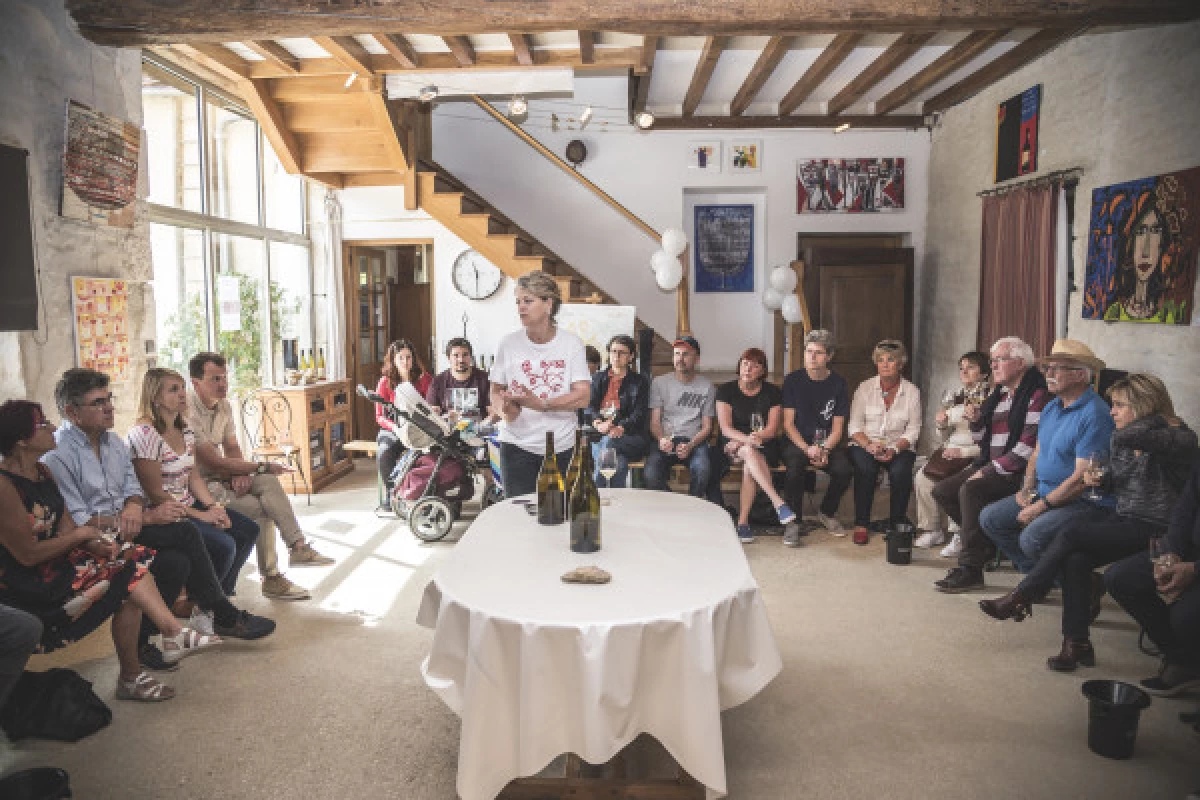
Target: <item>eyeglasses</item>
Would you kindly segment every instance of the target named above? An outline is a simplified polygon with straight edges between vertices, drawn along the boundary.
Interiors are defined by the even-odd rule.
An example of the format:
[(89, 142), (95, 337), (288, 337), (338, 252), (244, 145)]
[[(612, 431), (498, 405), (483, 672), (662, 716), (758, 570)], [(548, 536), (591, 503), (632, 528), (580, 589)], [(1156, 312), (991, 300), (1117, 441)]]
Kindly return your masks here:
[(1081, 371), (1085, 368), (1079, 366), (1069, 365), (1057, 365), (1051, 364), (1043, 367), (1043, 372), (1047, 374), (1058, 372), (1066, 372)]
[(1011, 356), (1005, 356), (1001, 357), (991, 357), (988, 362), (992, 365), (1015, 360), (1019, 360), (1015, 357)]
[(111, 394), (106, 396), (97, 398), (94, 400), (87, 403), (78, 404), (80, 408), (91, 408), (100, 409), (114, 406), (115, 396)]

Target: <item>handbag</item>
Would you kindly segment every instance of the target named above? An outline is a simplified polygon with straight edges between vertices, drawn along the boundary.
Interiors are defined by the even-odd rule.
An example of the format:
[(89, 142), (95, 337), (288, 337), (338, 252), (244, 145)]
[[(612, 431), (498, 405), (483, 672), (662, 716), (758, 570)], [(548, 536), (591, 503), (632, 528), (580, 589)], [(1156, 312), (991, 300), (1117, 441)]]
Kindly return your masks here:
[(924, 475), (934, 482), (944, 480), (958, 473), (969, 466), (973, 461), (971, 457), (947, 458), (944, 454), (945, 448), (939, 448), (930, 457), (923, 470)]
[(43, 672), (25, 671), (18, 680), (0, 714), (0, 725), (13, 741), (30, 737), (74, 742), (108, 725), (113, 717), (111, 711), (92, 689), (92, 684), (71, 669), (56, 668)]

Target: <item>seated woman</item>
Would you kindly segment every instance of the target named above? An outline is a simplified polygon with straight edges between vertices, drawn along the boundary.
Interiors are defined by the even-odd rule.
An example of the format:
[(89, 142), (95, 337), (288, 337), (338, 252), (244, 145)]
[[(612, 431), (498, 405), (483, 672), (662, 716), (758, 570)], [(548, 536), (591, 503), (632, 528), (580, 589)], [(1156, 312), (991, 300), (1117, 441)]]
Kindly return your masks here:
[(919, 389), (900, 374), (907, 361), (907, 351), (899, 340), (882, 340), (874, 349), (871, 357), (879, 374), (860, 383), (852, 399), (848, 429), (850, 444), (848, 451), (854, 470), (855, 527), (853, 535), (854, 544), (865, 545), (869, 542), (869, 529), (876, 482), (880, 469), (887, 469), (890, 482), (890, 523), (905, 521), (913, 484), (914, 450), (921, 428), (921, 399)]
[[(991, 373), (988, 354), (972, 350), (959, 359), (959, 376), (962, 387), (957, 391), (948, 391), (941, 410), (935, 416), (938, 438), (938, 446), (943, 460), (937, 463), (961, 461), (962, 467), (951, 474), (930, 474), (924, 469), (914, 480), (918, 516), (917, 527), (924, 532), (913, 542), (915, 547), (930, 548), (944, 543), (946, 531), (958, 538), (957, 526), (951, 519), (947, 527), (947, 515), (938, 505), (933, 495), (933, 490), (936, 483), (971, 467), (971, 462), (962, 459), (974, 460), (980, 454), (980, 447), (974, 442), (970, 429), (970, 421), (964, 416), (968, 400), (977, 398), (981, 402), (987, 395), (988, 380)], [(962, 549), (952, 544), (943, 555), (950, 557)]]
[[(433, 380), (432, 376), (421, 364), (412, 341), (400, 339), (390, 344), (386, 352), (376, 393), (388, 402), (394, 401), (396, 388), (404, 382), (411, 383), (419, 394), (424, 398)], [(390, 493), (392, 485), (391, 475), (406, 448), (399, 438), (399, 421), (390, 415), (383, 405), (376, 404), (376, 421), (379, 427), (377, 438), (377, 463), (381, 481)]]
[(215, 501), (199, 471), (194, 468), (195, 437), (184, 421), (183, 415), (187, 405), (186, 385), (182, 376), (173, 370), (157, 367), (146, 370), (140, 395), (137, 424), (128, 432), (127, 439), (137, 476), (150, 506), (165, 504), (179, 515), (188, 519), (201, 533), (221, 587), (227, 596), (234, 594), (238, 576), (257, 540), (259, 527), (253, 520), (235, 511), (226, 509)]
[(181, 626), (164, 603), (147, 568), (154, 552), (142, 546), (105, 540), (96, 528), (75, 524), (50, 473), (38, 460), (55, 447), (54, 425), (46, 419), (39, 404), (16, 399), (0, 406), (0, 574), (0, 603), (30, 612), (42, 621), (43, 631), (38, 652), (50, 652), (86, 636), (112, 616), (112, 635), (120, 668), (116, 692), (118, 698), (142, 701), (159, 701), (173, 698), (175, 691), (141, 670), (136, 646), (142, 613), (150, 617), (161, 632), (164, 660), (173, 664), (188, 655), (220, 643), (222, 639)]
[[(602, 437), (599, 442), (593, 443), (593, 462), (599, 466), (601, 450), (611, 448), (616, 454), (618, 468), (608, 486), (619, 488), (625, 488), (629, 462), (643, 459), (649, 447), (648, 428), (648, 403), (650, 384), (647, 377), (630, 370), (630, 366), (636, 353), (635, 341), (628, 335), (616, 335), (608, 343), (609, 367), (593, 373), (588, 414), (594, 421), (593, 427)], [(600, 474), (598, 470), (594, 479), (600, 482)]]
[[(781, 463), (782, 457), (779, 436), (782, 430), (782, 390), (766, 380), (767, 364), (765, 353), (757, 348), (749, 348), (741, 355), (737, 364), (738, 379), (721, 385), (716, 392), (716, 414), (720, 430), (719, 443), (723, 461), (744, 464), (737, 527), (738, 538), (744, 543), (753, 542), (755, 538), (749, 524), (749, 515), (756, 493), (760, 488), (766, 493), (777, 513), (780, 523), (785, 525), (795, 520), (796, 515), (774, 488), (771, 469)], [(728, 468), (728, 463), (720, 463), (713, 473), (713, 480), (719, 481)]]
[(1176, 416), (1165, 385), (1153, 375), (1132, 374), (1114, 383), (1109, 392), (1116, 429), (1111, 438), (1111, 471), (1102, 480), (1093, 473), (1085, 476), (1086, 484), (1116, 495), (1116, 510), (1106, 510), (1106, 518), (1068, 525), (1059, 533), (1015, 590), (1001, 597), (980, 602), (980, 608), (992, 618), (1021, 620), (1031, 612), (1031, 603), (1047, 592), (1058, 578), (1061, 582), (1063, 599), (1062, 630), (1064, 638), (1061, 652), (1047, 661), (1049, 669), (1070, 672), (1080, 664), (1093, 667), (1096, 658), (1089, 637), (1089, 624), (1099, 613), (1105, 582), (1092, 570), (1146, 550), (1150, 538), (1163, 533), (1196, 454), (1197, 436)]

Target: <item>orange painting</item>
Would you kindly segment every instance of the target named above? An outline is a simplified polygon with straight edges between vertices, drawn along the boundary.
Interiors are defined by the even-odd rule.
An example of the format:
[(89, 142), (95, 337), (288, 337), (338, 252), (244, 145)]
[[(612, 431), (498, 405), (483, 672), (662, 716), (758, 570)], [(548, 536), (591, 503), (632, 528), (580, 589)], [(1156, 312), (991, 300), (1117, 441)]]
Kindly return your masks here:
[(103, 372), (115, 381), (128, 380), (130, 373), (130, 353), (128, 315), (128, 286), (127, 281), (101, 278), (73, 277), (72, 282), (72, 296), (77, 354), (76, 365)]

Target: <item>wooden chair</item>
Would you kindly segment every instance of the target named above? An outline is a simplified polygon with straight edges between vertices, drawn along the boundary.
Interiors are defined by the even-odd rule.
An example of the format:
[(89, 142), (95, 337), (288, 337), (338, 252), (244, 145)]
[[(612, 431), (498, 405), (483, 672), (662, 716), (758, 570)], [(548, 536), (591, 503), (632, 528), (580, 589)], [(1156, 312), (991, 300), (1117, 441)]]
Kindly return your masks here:
[(297, 475), (306, 491), (307, 504), (311, 505), (311, 488), (300, 463), (300, 449), (292, 440), (292, 409), (286, 397), (275, 389), (259, 388), (248, 393), (243, 400), (241, 407), (242, 427), (250, 452), (250, 459), (285, 464), (292, 468), (291, 477), (293, 493), (295, 494)]

